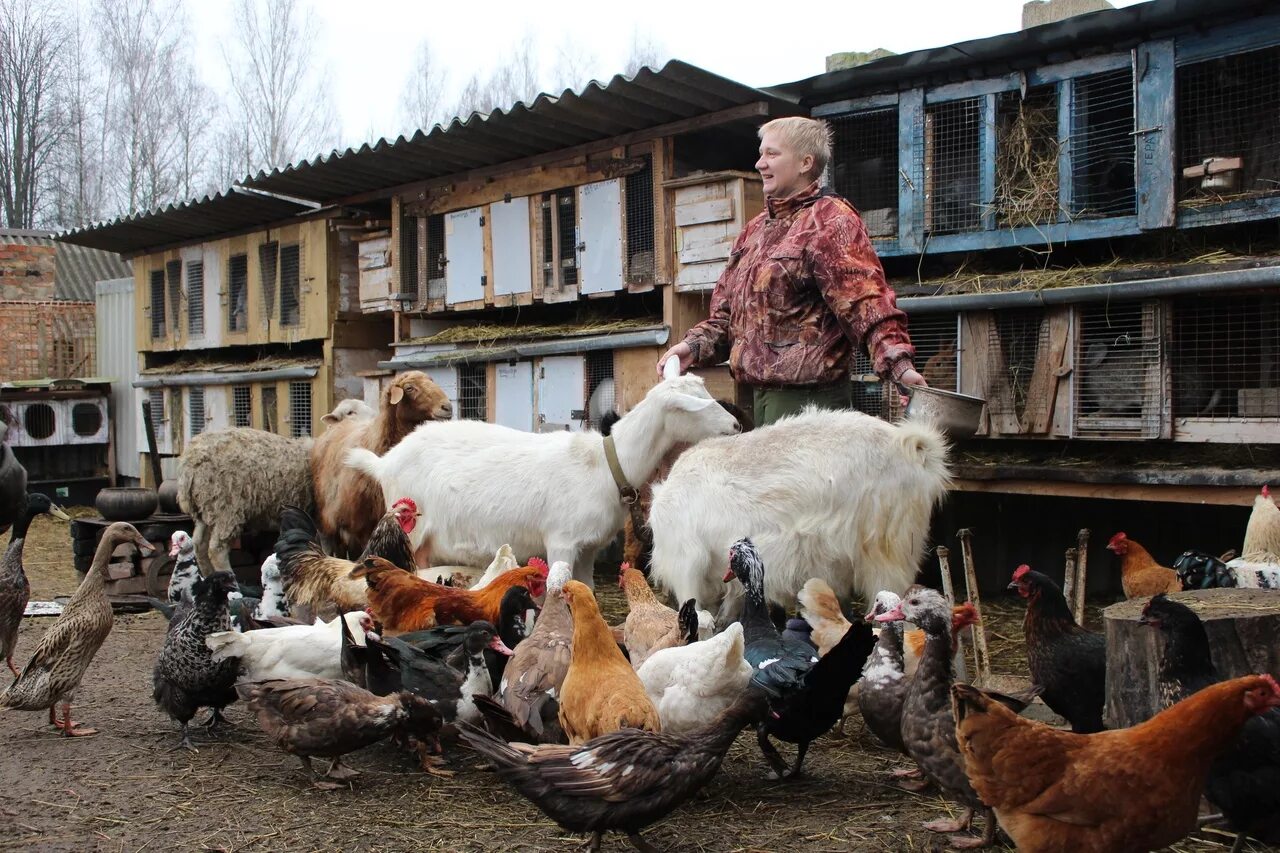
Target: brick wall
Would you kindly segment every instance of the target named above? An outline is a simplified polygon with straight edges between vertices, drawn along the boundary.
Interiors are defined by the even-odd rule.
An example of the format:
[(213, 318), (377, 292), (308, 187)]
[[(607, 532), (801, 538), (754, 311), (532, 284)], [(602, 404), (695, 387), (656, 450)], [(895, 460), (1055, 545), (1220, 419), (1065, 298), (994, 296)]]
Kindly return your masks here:
[(40, 300), (51, 299), (54, 295), (56, 247), (33, 245), (0, 243), (0, 300)]
[(0, 301), (0, 339), (6, 342), (0, 349), (0, 380), (14, 380), (94, 376), (96, 369), (95, 304), (88, 302), (46, 301)]

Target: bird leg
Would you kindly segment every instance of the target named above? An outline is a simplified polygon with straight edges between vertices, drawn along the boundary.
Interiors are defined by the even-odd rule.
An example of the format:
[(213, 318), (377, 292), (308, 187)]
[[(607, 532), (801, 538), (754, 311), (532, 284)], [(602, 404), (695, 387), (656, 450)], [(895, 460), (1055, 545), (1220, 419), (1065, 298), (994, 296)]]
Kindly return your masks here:
[(958, 832), (970, 827), (973, 815), (973, 809), (967, 807), (958, 818), (941, 818), (922, 824), (923, 828), (931, 832), (940, 833)]
[(801, 767), (809, 746), (809, 742), (799, 743), (797, 756), (794, 764), (782, 778), (787, 779), (793, 779), (801, 775)]
[(199, 750), (194, 745), (190, 739), (189, 731), (187, 722), (182, 722), (180, 732), (180, 742), (169, 751), (176, 751), (180, 749), (185, 749), (194, 754), (198, 754)]
[(657, 849), (651, 845), (638, 833), (628, 833), (628, 839), (632, 846), (643, 853), (658, 853)]
[[(982, 826), (982, 835), (976, 838), (971, 835), (947, 835), (947, 844), (960, 850), (974, 850), (980, 847), (989, 847), (996, 842), (996, 830), (999, 826), (994, 812), (989, 809), (982, 809), (982, 815), (984, 822)], [(973, 810), (969, 809), (969, 820), (973, 820)]]
[(588, 853), (598, 853), (601, 844), (602, 836), (602, 832), (593, 832), (589, 838), (582, 844), (582, 849)]
[(921, 769), (916, 765), (911, 767), (899, 767), (892, 770), (891, 775), (895, 778), (902, 778), (919, 779), (923, 777)]
[(340, 758), (334, 758), (331, 762), (325, 774), (327, 777), (344, 781), (348, 780), (360, 775), (360, 771), (345, 766), (341, 764)]
[(787, 765), (777, 750), (769, 740), (765, 726), (762, 722), (757, 728), (757, 736), (758, 744), (764, 758), (773, 770), (773, 778), (778, 779), (784, 778), (787, 770)]
[(55, 713), (56, 703), (55, 703), (49, 707), (49, 724), (57, 729), (61, 729), (61, 723), (57, 718)]
[(14, 665), (12, 657), (11, 656), (6, 659), (7, 665), (15, 677), (20, 677), (20, 672)]
[(210, 716), (203, 725), (207, 729), (211, 731), (220, 725), (225, 725), (231, 727), (235, 726), (221, 713), (221, 709), (217, 708), (213, 708)]
[(63, 720), (60, 727), (65, 737), (85, 737), (98, 734), (98, 730), (90, 728), (76, 728), (80, 725), (74, 722), (71, 717), (71, 709), (70, 702), (62, 702), (63, 716)]

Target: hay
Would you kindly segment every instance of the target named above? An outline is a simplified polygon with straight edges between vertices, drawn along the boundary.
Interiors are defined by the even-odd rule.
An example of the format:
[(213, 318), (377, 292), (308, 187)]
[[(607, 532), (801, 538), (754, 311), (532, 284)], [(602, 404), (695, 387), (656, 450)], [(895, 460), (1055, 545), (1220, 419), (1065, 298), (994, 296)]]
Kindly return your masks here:
[(1046, 92), (1033, 92), (1025, 99), (1018, 99), (1016, 112), (1011, 110), (998, 119), (996, 153), (996, 196), (993, 202), (999, 225), (1012, 228), (1055, 222), (1059, 211), (1059, 159), (1061, 144), (1057, 137), (1057, 104), (1055, 91), (1050, 89)]
[(489, 345), (506, 340), (533, 340), (551, 338), (603, 335), (649, 328), (661, 323), (651, 318), (600, 320), (554, 324), (524, 324), (502, 325), (483, 323), (452, 326), (432, 335), (408, 340), (403, 343), (417, 345), (440, 344), (462, 344)]
[(161, 376), (200, 372), (220, 373), (233, 372), (257, 372), (295, 367), (319, 367), (322, 360), (315, 358), (266, 357), (249, 362), (229, 362), (198, 357), (181, 357), (172, 363), (146, 368), (140, 371), (140, 375), (153, 376)]

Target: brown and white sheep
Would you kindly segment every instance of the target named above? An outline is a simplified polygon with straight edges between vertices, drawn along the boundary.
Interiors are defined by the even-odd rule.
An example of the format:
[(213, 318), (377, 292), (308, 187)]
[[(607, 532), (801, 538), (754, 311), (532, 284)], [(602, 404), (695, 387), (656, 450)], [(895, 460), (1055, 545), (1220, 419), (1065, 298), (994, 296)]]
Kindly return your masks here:
[(203, 433), (190, 440), (181, 458), (182, 467), (178, 480), (178, 503), (193, 519), (197, 562), (203, 569), (231, 571), (230, 548), (232, 541), (249, 531), (276, 530), (281, 503), (309, 507), (314, 504), (309, 461), (312, 439), (296, 439), (249, 427), (238, 427)]
[(344, 464), (345, 455), (351, 448), (361, 447), (383, 455), (421, 423), (430, 420), (448, 420), (452, 418), (452, 405), (444, 391), (421, 371), (410, 371), (394, 377), (382, 392), (380, 409), (372, 420), (350, 417), (331, 425), (315, 442), (310, 455), (310, 469), (315, 488), (315, 517), (322, 537), (334, 547), (336, 553), (359, 554), (379, 519), (388, 509), (378, 482)]

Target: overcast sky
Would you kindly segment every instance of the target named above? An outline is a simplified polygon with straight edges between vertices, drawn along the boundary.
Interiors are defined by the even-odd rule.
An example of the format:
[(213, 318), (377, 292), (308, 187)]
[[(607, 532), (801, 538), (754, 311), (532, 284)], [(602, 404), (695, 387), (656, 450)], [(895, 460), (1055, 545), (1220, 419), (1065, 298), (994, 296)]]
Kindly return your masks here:
[[(604, 80), (623, 69), (635, 33), (659, 44), (668, 55), (753, 86), (798, 80), (824, 71), (824, 57), (833, 52), (885, 48), (898, 53), (1014, 31), (1020, 27), (1022, 0), (839, 0), (703, 3), (686, 0), (645, 0), (626, 4), (603, 0), (545, 0), (541, 2), (424, 0), (302, 0), (311, 5), (320, 25), (320, 43), (315, 46), (317, 57), (330, 65), (344, 144), (351, 145), (404, 131), (397, 115), (401, 93), (417, 43), (426, 37), (448, 67), (451, 86), (459, 88), (473, 72), (485, 73), (502, 61), (504, 52), (529, 32), (540, 53), (546, 86), (558, 51), (567, 46), (587, 53), (591, 76)], [(189, 3), (188, 8), (199, 40), (200, 64), (215, 81), (225, 74), (219, 46), (230, 34), (230, 3)], [(1138, 0), (1111, 0), (1116, 7), (1132, 5)]]

